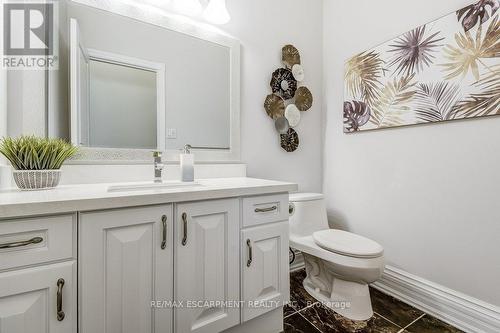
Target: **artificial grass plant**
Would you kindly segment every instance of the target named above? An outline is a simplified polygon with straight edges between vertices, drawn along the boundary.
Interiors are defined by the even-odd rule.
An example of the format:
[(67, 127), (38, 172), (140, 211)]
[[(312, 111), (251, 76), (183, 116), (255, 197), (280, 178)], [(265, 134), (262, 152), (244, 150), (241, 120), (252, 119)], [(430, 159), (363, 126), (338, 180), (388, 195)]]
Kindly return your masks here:
[(57, 139), (41, 138), (33, 136), (22, 136), (17, 138), (3, 138), (0, 143), (0, 153), (4, 155), (11, 163), (15, 170), (55, 170), (60, 169), (63, 163), (69, 158), (77, 154), (78, 148), (67, 142), (61, 139)]

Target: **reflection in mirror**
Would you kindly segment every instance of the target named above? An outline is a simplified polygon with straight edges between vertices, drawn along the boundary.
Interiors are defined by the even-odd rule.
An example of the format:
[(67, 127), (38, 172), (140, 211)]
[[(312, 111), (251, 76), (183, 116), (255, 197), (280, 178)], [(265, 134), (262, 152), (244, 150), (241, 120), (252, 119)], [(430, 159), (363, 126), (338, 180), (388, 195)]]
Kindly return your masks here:
[(72, 78), (71, 83), (72, 125), (72, 142), (77, 145), (94, 148), (110, 148), (164, 150), (163, 138), (165, 123), (165, 67), (163, 63), (157, 63), (103, 51), (88, 48), (83, 40), (78, 20), (70, 18), (70, 70)]
[[(233, 160), (239, 160), (239, 43), (232, 38), (212, 32), (201, 32), (191, 28), (181, 32), (172, 29), (182, 29), (169, 23), (168, 19), (131, 10), (124, 14), (122, 5), (114, 12), (71, 1), (65, 1), (64, 13), (60, 27), (69, 26), (68, 37), (68, 59), (70, 76), (69, 93), (71, 116), (70, 136), (73, 142), (84, 147), (89, 156), (88, 161), (96, 158), (109, 159), (122, 158), (126, 153), (131, 160), (149, 160), (150, 150), (163, 150), (168, 160), (176, 160), (180, 150), (187, 144), (197, 147), (210, 147), (214, 149), (197, 151), (197, 161)], [(64, 93), (61, 82), (58, 90), (49, 92), (54, 101), (63, 100)], [(52, 122), (56, 127), (61, 125), (57, 123), (57, 103), (49, 102), (55, 110), (49, 110), (49, 115), (54, 114)], [(49, 90), (59, 87), (49, 83)]]
[(156, 73), (138, 68), (91, 59), (89, 63), (90, 93), (90, 100), (88, 121), (82, 120), (81, 124), (88, 133), (88, 142), (81, 140), (81, 144), (89, 147), (157, 149), (157, 118)]

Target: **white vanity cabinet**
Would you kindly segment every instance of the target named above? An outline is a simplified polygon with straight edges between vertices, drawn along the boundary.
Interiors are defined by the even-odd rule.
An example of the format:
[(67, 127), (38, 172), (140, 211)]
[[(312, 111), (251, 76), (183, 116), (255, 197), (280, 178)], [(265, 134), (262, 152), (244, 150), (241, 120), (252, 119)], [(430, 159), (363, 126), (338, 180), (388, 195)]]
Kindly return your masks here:
[(76, 215), (62, 215), (61, 216), (15, 219), (0, 222), (0, 333), (76, 333), (77, 325), (76, 246)]
[(76, 272), (76, 263), (72, 262), (63, 263), (13, 271), (0, 274), (0, 332), (5, 333), (76, 333), (76, 282), (73, 277)]
[(154, 206), (84, 213), (80, 213), (79, 224), (79, 333), (95, 333), (99, 332), (118, 333), (156, 332), (167, 333), (172, 332), (172, 307), (153, 307), (151, 301), (167, 302), (172, 300), (173, 256), (172, 231), (172, 205)]
[[(183, 307), (175, 310), (176, 332), (219, 332), (239, 324), (240, 320), (240, 311), (238, 307), (239, 295), (239, 213), (239, 199), (225, 199), (181, 204), (176, 205), (175, 267), (174, 290), (175, 299), (183, 303)], [(217, 301), (221, 304), (203, 304), (204, 300)]]
[(246, 305), (243, 309), (242, 314), (242, 320), (247, 321), (284, 305), (289, 299), (289, 274), (288, 251), (288, 222), (280, 222), (269, 225), (265, 225), (246, 229), (242, 231), (242, 264), (243, 268), (242, 272), (242, 298)]
[[(79, 217), (80, 333), (109, 332), (142, 332), (183, 333), (220, 332), (257, 317), (282, 306), (289, 296), (288, 267), (288, 194), (265, 196), (211, 200), (83, 213)], [(152, 307), (151, 300), (159, 302)]]
[[(297, 188), (293, 184), (245, 178), (204, 180), (196, 188), (115, 193), (103, 185), (83, 185), (52, 190), (49, 202), (41, 191), (39, 201), (33, 202), (33, 197), (17, 192), (7, 197), (0, 194), (0, 200), (14, 202), (0, 205), (0, 333), (238, 333), (251, 332), (276, 333), (283, 329), (283, 305), (289, 299), (288, 258), (288, 192)], [(32, 200), (21, 204), (21, 200)]]
[(288, 194), (272, 195), (243, 198), (243, 228), (241, 232), (242, 274), (242, 299), (245, 305), (242, 311), (242, 321), (245, 322), (282, 306), (289, 300), (289, 265), (288, 258), (289, 242), (288, 205), (289, 201)]

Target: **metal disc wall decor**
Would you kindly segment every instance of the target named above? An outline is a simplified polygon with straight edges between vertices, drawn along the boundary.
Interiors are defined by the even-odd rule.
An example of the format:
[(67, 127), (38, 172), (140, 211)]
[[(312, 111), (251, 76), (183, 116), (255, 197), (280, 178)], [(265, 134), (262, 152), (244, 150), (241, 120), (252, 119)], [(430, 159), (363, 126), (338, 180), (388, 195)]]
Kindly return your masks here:
[(304, 70), (301, 64), (301, 59), (299, 51), (292, 45), (285, 45), (282, 49), (282, 61), (285, 67), (279, 68), (273, 72), (270, 84), (273, 93), (267, 96), (264, 103), (264, 107), (267, 113), (275, 122), (275, 127), (280, 136), (281, 146), (286, 152), (293, 152), (299, 147), (299, 137), (297, 132), (292, 127), (298, 126), (302, 116), (300, 111), (307, 111), (312, 107), (313, 101), (313, 96), (307, 87), (298, 87), (298, 82), (302, 82), (305, 77)]
[(276, 119), (284, 116), (285, 108), (285, 101), (279, 96), (275, 94), (271, 94), (266, 97), (266, 99), (264, 103), (264, 107), (269, 117), (273, 118), (271, 119)]
[(285, 117), (288, 121), (290, 127), (295, 127), (299, 124), (301, 117), (299, 109), (294, 104), (290, 104), (286, 107), (285, 112)]
[(312, 106), (313, 102), (313, 98), (312, 94), (308, 88), (306, 87), (299, 87), (296, 92), (296, 98), (295, 103), (297, 107), (300, 111), (305, 111), (309, 110)]
[(286, 134), (281, 134), (280, 136), (281, 142), (281, 146), (284, 150), (288, 152), (292, 152), (296, 150), (298, 148), (299, 144), (299, 139), (298, 135), (294, 129), (290, 128)]
[(297, 82), (293, 76), (293, 74), (291, 70), (284, 68), (280, 68), (273, 72), (272, 78), (270, 83), (273, 93), (278, 94), (286, 100), (293, 98), (297, 89)]
[(275, 120), (275, 127), (279, 134), (286, 134), (288, 131), (290, 127), (288, 120), (284, 117), (280, 117)]
[(296, 47), (292, 45), (285, 45), (282, 49), (282, 60), (285, 65), (289, 68), (291, 69), (294, 65), (299, 64), (300, 66), (301, 62), (301, 59), (300, 54)]
[(297, 64), (292, 67), (292, 73), (296, 81), (301, 82), (304, 80), (305, 76), (303, 68), (300, 64)]

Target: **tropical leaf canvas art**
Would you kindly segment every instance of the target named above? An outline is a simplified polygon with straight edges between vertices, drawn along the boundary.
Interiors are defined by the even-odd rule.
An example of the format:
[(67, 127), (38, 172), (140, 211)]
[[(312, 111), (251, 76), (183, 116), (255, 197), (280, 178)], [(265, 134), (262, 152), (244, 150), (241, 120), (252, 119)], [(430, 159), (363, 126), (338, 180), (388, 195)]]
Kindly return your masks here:
[(347, 61), (345, 75), (344, 128), (345, 133), (402, 126), (488, 116), (500, 115), (500, 0), (481, 0), (433, 22), (421, 26), (375, 48), (358, 54)]

